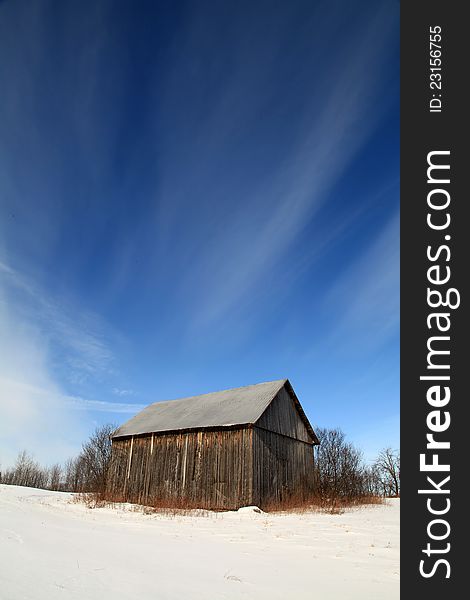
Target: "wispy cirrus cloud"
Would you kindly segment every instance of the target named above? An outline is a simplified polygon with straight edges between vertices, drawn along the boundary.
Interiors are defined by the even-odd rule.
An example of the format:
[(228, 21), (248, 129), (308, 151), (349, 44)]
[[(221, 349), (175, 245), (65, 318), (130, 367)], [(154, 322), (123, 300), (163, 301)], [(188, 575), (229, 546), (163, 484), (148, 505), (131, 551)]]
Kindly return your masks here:
[[(12, 464), (19, 449), (26, 449), (34, 454), (42, 461), (49, 464), (59, 462), (77, 453), (89, 429), (89, 424), (78, 415), (81, 412), (106, 413), (114, 415), (132, 415), (143, 409), (146, 405), (94, 400), (66, 394), (49, 375), (47, 367), (41, 360), (37, 363), (37, 349), (32, 338), (15, 333), (16, 345), (12, 345), (12, 336), (7, 337), (10, 352), (21, 351), (21, 366), (28, 372), (23, 374), (15, 373), (15, 361), (6, 360), (4, 348), (0, 345), (0, 359), (2, 363), (0, 370), (0, 436), (2, 440), (2, 447), (0, 451), (0, 466), (5, 467)], [(3, 337), (7, 333), (1, 315), (0, 320), (0, 331)]]
[(99, 377), (101, 373), (109, 371), (114, 359), (103, 333), (103, 327), (98, 334), (94, 326), (100, 321), (90, 315), (76, 315), (63, 303), (51, 298), (31, 280), (5, 263), (0, 263), (0, 435), (2, 441), (2, 452), (0, 459), (3, 465), (11, 464), (18, 450), (24, 448), (36, 454), (39, 459), (45, 462), (57, 462), (71, 456), (79, 449), (89, 427), (88, 419), (78, 416), (77, 409), (92, 411), (120, 413), (134, 413), (136, 409), (128, 404), (90, 400), (68, 395), (64, 387), (70, 372), (63, 373), (63, 366), (57, 367), (57, 355), (69, 362), (72, 375), (83, 377)]
[(131, 396), (135, 394), (135, 391), (131, 389), (129, 389), (115, 388), (117, 387), (113, 388), (112, 393), (118, 396)]
[(329, 341), (348, 353), (352, 344), (356, 351), (363, 351), (378, 348), (392, 337), (397, 337), (399, 328), (399, 216), (398, 210), (389, 219), (383, 228), (371, 242), (366, 250), (337, 279), (326, 295), (324, 305), (332, 314), (339, 315), (336, 319)]
[(91, 376), (99, 377), (101, 373), (106, 373), (112, 370), (114, 355), (105, 336), (110, 335), (109, 329), (98, 316), (86, 311), (83, 307), (75, 308), (66, 301), (53, 298), (32, 280), (7, 264), (0, 261), (0, 283), (10, 303), (16, 307), (15, 312), (26, 322), (33, 323), (42, 333), (45, 340), (65, 353), (64, 359), (69, 365), (68, 377), (75, 381), (82, 381)]
[(145, 404), (102, 401), (86, 399), (80, 397), (66, 396), (64, 398), (69, 406), (74, 409), (83, 410), (91, 410), (101, 412), (119, 414), (135, 414), (145, 408)]
[(25, 321), (12, 307), (5, 302), (5, 296), (0, 285), (0, 438), (2, 442), (0, 460), (4, 467), (12, 463), (18, 450), (27, 449), (35, 454), (40, 460), (51, 463), (62, 460), (75, 453), (80, 444), (84, 430), (83, 423), (73, 417), (63, 400), (63, 390), (51, 371), (49, 360), (49, 347), (38, 327)]
[[(394, 25), (389, 12), (381, 8), (365, 29), (359, 29), (350, 41), (347, 54), (337, 55), (328, 75), (321, 74), (312, 93), (315, 112), (307, 111), (297, 126), (297, 137), (264, 177), (259, 177), (245, 189), (242, 180), (235, 190), (222, 190), (218, 192), (233, 198), (229, 212), (221, 212), (216, 204), (208, 208), (203, 204), (198, 207), (210, 226), (210, 232), (203, 224), (199, 234), (204, 237), (204, 244), (195, 244), (190, 259), (191, 268), (182, 273), (178, 292), (182, 298), (192, 298), (186, 309), (190, 314), (190, 334), (221, 324), (234, 314), (238, 315), (258, 297), (272, 292), (272, 282), (299, 236), (325, 202), (333, 188), (369, 137), (388, 108), (386, 99), (379, 104), (376, 92), (377, 79), (390, 49), (390, 38), (394, 33)], [(244, 112), (244, 105), (236, 101), (240, 90), (247, 87), (251, 70), (233, 69), (232, 79), (228, 80), (212, 115), (201, 122), (196, 189), (204, 184), (203, 173), (214, 170), (212, 149), (216, 146), (223, 155), (226, 128), (236, 132), (262, 110), (263, 103), (259, 99), (269, 102), (270, 78), (271, 57), (261, 55), (254, 58), (254, 70), (260, 74), (261, 82), (252, 81), (253, 86), (264, 86), (256, 96), (259, 105)], [(171, 229), (174, 206), (168, 208), (169, 218), (165, 218), (165, 203), (159, 207), (159, 221), (167, 227), (166, 236)], [(178, 184), (173, 181), (163, 197), (179, 199)], [(206, 197), (215, 199), (218, 193), (208, 176)], [(321, 87), (321, 99), (317, 94)], [(369, 48), (374, 48), (373, 57)]]

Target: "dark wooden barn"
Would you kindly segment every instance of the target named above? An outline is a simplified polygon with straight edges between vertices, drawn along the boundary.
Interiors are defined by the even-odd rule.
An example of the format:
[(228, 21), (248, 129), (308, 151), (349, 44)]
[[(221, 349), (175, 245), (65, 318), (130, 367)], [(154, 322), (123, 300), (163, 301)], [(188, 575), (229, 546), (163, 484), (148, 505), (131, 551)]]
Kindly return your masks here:
[(182, 399), (152, 404), (120, 427), (112, 437), (112, 456), (108, 486), (109, 494), (116, 499), (158, 506), (181, 506), (215, 509), (234, 509), (248, 505), (269, 506), (304, 501), (311, 496), (314, 486), (314, 446), (318, 440), (289, 381), (285, 379)]

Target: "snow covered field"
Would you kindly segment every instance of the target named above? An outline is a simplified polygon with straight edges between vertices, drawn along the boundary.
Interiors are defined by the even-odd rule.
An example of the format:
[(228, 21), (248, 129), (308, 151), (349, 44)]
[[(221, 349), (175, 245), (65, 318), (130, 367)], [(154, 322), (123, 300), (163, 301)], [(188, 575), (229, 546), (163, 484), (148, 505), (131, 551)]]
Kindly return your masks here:
[(143, 513), (128, 505), (117, 509), (103, 508), (91, 509), (72, 501), (72, 494), (0, 485), (0, 600), (52, 600), (56, 599), (105, 600), (137, 599), (174, 600), (265, 599), (315, 598), (376, 600), (399, 599), (399, 500), (393, 500), (384, 505), (355, 509), (339, 515), (312, 513), (290, 515), (258, 513), (251, 509), (200, 516), (180, 516)]

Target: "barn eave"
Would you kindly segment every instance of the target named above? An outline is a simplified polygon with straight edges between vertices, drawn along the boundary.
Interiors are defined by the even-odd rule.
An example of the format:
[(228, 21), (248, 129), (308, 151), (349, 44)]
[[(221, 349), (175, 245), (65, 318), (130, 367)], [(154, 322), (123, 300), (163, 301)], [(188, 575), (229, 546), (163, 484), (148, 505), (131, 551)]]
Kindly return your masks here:
[(111, 439), (113, 441), (144, 437), (152, 435), (158, 436), (167, 435), (172, 435), (197, 432), (226, 430), (235, 430), (248, 428), (252, 428), (255, 424), (251, 423), (237, 423), (235, 424), (229, 424), (213, 426), (198, 427), (151, 431), (134, 433), (130, 433), (122, 435), (113, 435)]

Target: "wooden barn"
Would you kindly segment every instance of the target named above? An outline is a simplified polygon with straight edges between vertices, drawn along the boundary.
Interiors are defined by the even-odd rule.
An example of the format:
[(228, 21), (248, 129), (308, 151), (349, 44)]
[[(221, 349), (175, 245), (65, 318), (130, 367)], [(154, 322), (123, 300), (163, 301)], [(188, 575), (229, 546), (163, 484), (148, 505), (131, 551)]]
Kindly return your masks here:
[(214, 509), (234, 509), (248, 505), (265, 507), (306, 500), (312, 494), (314, 485), (314, 445), (318, 444), (318, 440), (289, 381), (285, 379), (170, 401), (153, 403), (120, 427), (112, 436), (112, 456), (108, 486), (109, 493), (114, 499), (158, 506), (178, 506)]

